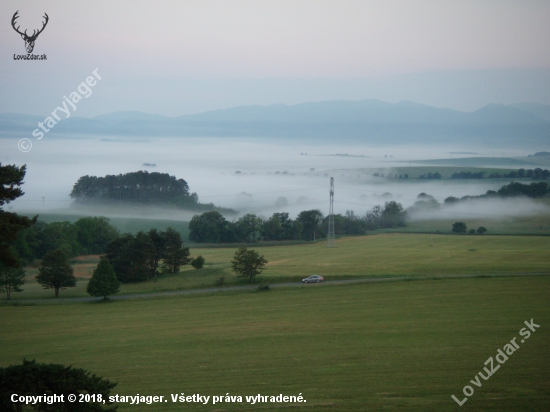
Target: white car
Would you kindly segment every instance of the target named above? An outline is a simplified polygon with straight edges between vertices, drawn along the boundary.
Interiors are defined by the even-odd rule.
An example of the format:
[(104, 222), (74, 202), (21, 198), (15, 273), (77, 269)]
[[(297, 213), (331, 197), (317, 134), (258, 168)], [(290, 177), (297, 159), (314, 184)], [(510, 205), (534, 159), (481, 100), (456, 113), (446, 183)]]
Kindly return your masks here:
[(302, 282), (307, 283), (318, 283), (324, 280), (324, 277), (319, 275), (313, 275), (303, 279), (302, 278)]

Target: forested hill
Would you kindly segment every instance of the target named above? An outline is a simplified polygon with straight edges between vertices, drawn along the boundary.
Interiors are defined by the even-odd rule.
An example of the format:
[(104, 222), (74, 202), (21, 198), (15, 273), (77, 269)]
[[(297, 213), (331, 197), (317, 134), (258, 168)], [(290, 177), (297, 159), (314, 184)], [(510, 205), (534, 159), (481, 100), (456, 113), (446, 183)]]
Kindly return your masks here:
[(208, 210), (221, 209), (211, 204), (200, 204), (197, 193), (190, 193), (188, 183), (183, 179), (179, 179), (166, 173), (139, 171), (117, 175), (108, 175), (101, 177), (87, 175), (80, 177), (73, 187), (70, 196), (77, 204), (118, 203), (140, 203), (150, 205), (159, 205), (176, 206), (192, 210)]

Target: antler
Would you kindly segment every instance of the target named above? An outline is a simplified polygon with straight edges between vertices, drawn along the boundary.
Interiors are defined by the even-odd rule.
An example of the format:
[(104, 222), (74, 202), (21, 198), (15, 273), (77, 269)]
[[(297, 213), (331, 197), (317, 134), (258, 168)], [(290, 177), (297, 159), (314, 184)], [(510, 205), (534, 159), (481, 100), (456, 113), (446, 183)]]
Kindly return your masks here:
[(35, 38), (43, 31), (47, 24), (49, 20), (47, 13), (44, 13), (45, 23), (44, 21), (43, 26), (36, 34), (35, 32), (36, 30), (33, 31), (33, 36), (32, 34), (31, 38)]
[(13, 16), (12, 19), (12, 26), (16, 32), (23, 36), (26, 36), (26, 30), (25, 33), (23, 33), (20, 31), (19, 30), (20, 25), (16, 28), (15, 26), (16, 20), (19, 16), (18, 15), (18, 11), (16, 11)]

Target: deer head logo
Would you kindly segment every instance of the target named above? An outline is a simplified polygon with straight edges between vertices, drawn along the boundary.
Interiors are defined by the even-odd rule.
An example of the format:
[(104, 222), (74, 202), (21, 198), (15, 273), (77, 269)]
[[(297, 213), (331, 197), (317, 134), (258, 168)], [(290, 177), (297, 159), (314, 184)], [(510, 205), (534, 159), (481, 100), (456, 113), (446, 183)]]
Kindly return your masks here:
[(43, 27), (39, 30), (34, 30), (31, 36), (27, 35), (27, 30), (24, 32), (19, 31), (19, 26), (15, 27), (16, 21), (18, 17), (18, 11), (16, 11), (12, 18), (12, 26), (17, 33), (19, 33), (25, 42), (25, 46), (28, 53), (32, 53), (35, 43), (37, 36), (43, 31), (47, 24), (49, 19), (48, 14), (44, 13), (45, 22), (43, 22)]

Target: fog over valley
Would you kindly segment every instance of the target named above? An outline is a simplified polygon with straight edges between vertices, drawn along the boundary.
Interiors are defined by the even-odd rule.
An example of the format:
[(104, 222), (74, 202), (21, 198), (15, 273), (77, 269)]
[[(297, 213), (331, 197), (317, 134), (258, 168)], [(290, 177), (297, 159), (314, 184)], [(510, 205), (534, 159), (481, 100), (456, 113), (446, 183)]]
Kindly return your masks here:
[[(145, 170), (173, 175), (186, 181), (191, 193), (197, 193), (200, 202), (236, 210), (237, 214), (227, 217), (231, 219), (246, 213), (253, 213), (267, 217), (276, 212), (288, 212), (294, 218), (301, 210), (318, 209), (326, 215), (328, 211), (328, 192), (330, 176), (335, 178), (335, 213), (345, 214), (348, 209), (362, 216), (374, 206), (393, 200), (408, 208), (414, 205), (420, 192), (429, 194), (442, 204), (445, 198), (484, 194), (488, 190), (496, 190), (510, 181), (505, 179), (459, 180), (445, 178), (441, 180), (419, 179), (415, 175), (406, 180), (403, 175), (411, 168), (422, 166), (423, 159), (430, 163), (428, 170), (437, 170), (437, 164), (465, 161), (476, 155), (490, 162), (513, 163), (507, 167), (499, 164), (500, 169), (540, 167), (531, 158), (511, 159), (501, 155), (512, 156), (517, 153), (513, 150), (496, 152), (468, 147), (469, 151), (459, 147), (394, 146), (328, 145), (308, 145), (293, 140), (200, 138), (142, 138), (94, 137), (86, 138), (45, 138), (34, 143), (32, 150), (26, 153), (19, 152), (15, 139), (2, 139), (2, 163), (28, 164), (24, 187), (25, 195), (8, 206), (15, 211), (71, 214), (163, 218), (188, 221), (195, 212), (133, 203), (90, 207), (74, 206), (69, 195), (78, 178), (87, 175), (101, 177)], [(477, 200), (434, 211), (413, 210), (409, 214), (411, 219), (442, 218), (469, 216), (513, 216), (548, 211), (547, 206), (526, 200), (493, 200), (491, 205), (485, 200)]]

